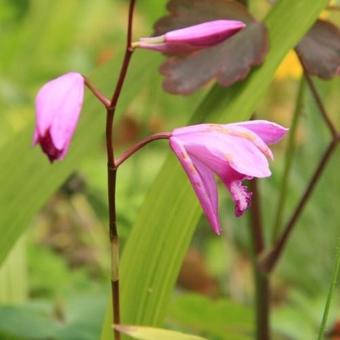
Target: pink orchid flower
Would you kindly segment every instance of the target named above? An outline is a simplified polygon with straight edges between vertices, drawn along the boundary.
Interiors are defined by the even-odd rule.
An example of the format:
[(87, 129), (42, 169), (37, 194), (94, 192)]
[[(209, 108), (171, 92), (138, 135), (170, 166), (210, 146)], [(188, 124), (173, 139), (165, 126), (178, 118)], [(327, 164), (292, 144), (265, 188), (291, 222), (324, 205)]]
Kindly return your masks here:
[(203, 210), (209, 221), (214, 232), (219, 235), (221, 230), (218, 209), (218, 199), (217, 186), (215, 180), (215, 174), (219, 177), (230, 192), (235, 205), (235, 215), (240, 217), (250, 205), (251, 194), (242, 183), (243, 180), (249, 180), (253, 178), (263, 178), (271, 175), (267, 158), (274, 158), (268, 144), (276, 143), (286, 134), (287, 129), (277, 124), (262, 120), (258, 120), (224, 125), (212, 124), (202, 124), (175, 129), (172, 133), (170, 139), (170, 145), (183, 167), (195, 191)]
[(33, 141), (34, 145), (39, 144), (44, 152), (48, 157), (51, 162), (59, 159), (63, 159), (67, 152), (78, 121), (83, 102), (84, 94), (84, 79), (81, 74), (74, 72), (70, 72), (46, 83), (39, 91), (36, 98), (36, 124)]
[(139, 42), (135, 42), (132, 46), (142, 48), (155, 50), (167, 53), (181, 53), (190, 52), (199, 49), (217, 44), (232, 36), (246, 26), (243, 22), (235, 20), (214, 20), (168, 32), (161, 36), (141, 38)]

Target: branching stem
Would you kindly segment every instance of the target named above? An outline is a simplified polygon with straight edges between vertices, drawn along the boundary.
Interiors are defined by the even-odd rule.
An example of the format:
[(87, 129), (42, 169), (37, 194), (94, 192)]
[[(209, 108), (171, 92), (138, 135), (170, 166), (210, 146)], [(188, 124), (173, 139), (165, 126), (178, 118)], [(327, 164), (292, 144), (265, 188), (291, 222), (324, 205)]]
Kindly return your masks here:
[(305, 65), (302, 59), (299, 57), (300, 62), (304, 72), (304, 76), (310, 89), (313, 96), (317, 105), (326, 124), (333, 138), (335, 138), (337, 134), (337, 130), (333, 123), (332, 122), (328, 114), (316, 87), (313, 80), (310, 75), (309, 75)]
[(90, 90), (97, 99), (103, 104), (106, 109), (109, 109), (111, 104), (110, 100), (101, 93), (90, 81), (87, 77), (83, 76), (84, 78), (86, 87)]
[(260, 260), (261, 264), (261, 268), (266, 272), (271, 272), (274, 268), (279, 260), (296, 223), (313, 192), (331, 156), (335, 150), (338, 143), (337, 138), (332, 140), (329, 144), (322, 157), (319, 164), (316, 169), (304, 193), (291, 217), (288, 222), (281, 236), (276, 243), (272, 250), (267, 254)]
[(168, 132), (162, 132), (147, 137), (143, 139), (139, 142), (134, 145), (120, 156), (116, 162), (115, 166), (117, 168), (135, 153), (146, 145), (154, 141), (162, 139), (169, 139), (171, 134)]
[[(115, 160), (113, 144), (113, 126), (115, 111), (127, 73), (133, 50), (132, 46), (131, 48), (133, 16), (135, 4), (135, 0), (130, 0), (128, 19), (127, 39), (126, 44), (126, 49), (120, 72), (110, 104), (107, 108), (106, 129), (107, 168), (108, 170), (108, 194), (109, 216), (109, 231), (111, 246), (112, 261), (111, 262), (111, 276), (112, 298), (113, 320), (114, 324), (120, 324), (120, 309), (119, 274), (119, 246), (116, 216), (116, 181), (117, 169), (115, 164)], [(114, 337), (116, 340), (120, 340), (120, 333), (113, 327)]]

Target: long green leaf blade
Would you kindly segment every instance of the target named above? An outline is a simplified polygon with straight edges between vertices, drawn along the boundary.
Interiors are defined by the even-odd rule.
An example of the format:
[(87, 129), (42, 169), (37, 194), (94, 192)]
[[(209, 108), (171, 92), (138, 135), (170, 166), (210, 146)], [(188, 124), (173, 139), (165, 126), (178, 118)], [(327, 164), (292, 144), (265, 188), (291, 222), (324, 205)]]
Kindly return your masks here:
[[(158, 325), (161, 322), (165, 314), (168, 301), (176, 280), (181, 263), (190, 241), (201, 212), (188, 182), (173, 155), (169, 156), (144, 202), (136, 223), (127, 243), (122, 260), (122, 301), (123, 323)], [(249, 119), (259, 100), (264, 94), (274, 76), (275, 70), (287, 52), (294, 47), (311, 25), (321, 11), (327, 4), (325, 0), (312, 3), (308, 0), (287, 0), (278, 2), (265, 20), (269, 31), (271, 49), (263, 66), (253, 72), (249, 78), (227, 90), (215, 86), (199, 107), (191, 121), (200, 121), (209, 114), (209, 121), (225, 122), (235, 120)]]
[(319, 331), (318, 340), (320, 340), (324, 339), (324, 333), (326, 326), (328, 316), (331, 303), (334, 292), (338, 281), (340, 270), (340, 240), (339, 238), (336, 253), (335, 267), (332, 281), (329, 290), (327, 297), (325, 306)]

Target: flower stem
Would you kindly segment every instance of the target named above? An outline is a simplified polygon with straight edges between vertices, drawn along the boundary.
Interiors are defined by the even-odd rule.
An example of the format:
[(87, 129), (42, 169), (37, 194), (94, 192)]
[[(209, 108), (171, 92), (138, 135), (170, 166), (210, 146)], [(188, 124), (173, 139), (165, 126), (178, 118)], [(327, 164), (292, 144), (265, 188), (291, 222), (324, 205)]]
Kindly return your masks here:
[(310, 89), (313, 96), (317, 105), (326, 124), (333, 138), (335, 138), (337, 134), (337, 130), (336, 128), (329, 117), (325, 107), (313, 81), (306, 68), (302, 59), (299, 56), (299, 60), (302, 66), (304, 72), (304, 76)]
[(117, 168), (135, 153), (146, 145), (156, 140), (165, 139), (169, 139), (171, 134), (172, 133), (166, 132), (160, 132), (147, 137), (143, 139), (134, 145), (126, 151), (120, 156), (116, 162), (115, 166)]
[(250, 188), (253, 194), (252, 199), (252, 204), (250, 208), (250, 227), (253, 252), (253, 265), (255, 289), (256, 319), (256, 340), (269, 340), (270, 338), (270, 278), (260, 270), (258, 263), (257, 258), (263, 251), (265, 246), (263, 231), (263, 227), (259, 191), (257, 179), (251, 181)]
[(83, 76), (84, 77), (85, 85), (104, 106), (107, 109), (109, 109), (111, 104), (110, 100), (101, 93), (90, 81), (87, 77)]
[(331, 156), (335, 150), (338, 143), (337, 138), (334, 138), (329, 144), (322, 157), (304, 193), (291, 217), (286, 226), (281, 236), (276, 243), (272, 250), (268, 253), (260, 260), (260, 264), (263, 271), (267, 272), (271, 272), (274, 268), (280, 258), (288, 240), (290, 235), (293, 230), (296, 223), (313, 192)]
[[(113, 122), (116, 108), (126, 76), (133, 50), (131, 46), (132, 36), (132, 30), (133, 16), (135, 4), (135, 0), (130, 0), (127, 35), (126, 49), (120, 72), (110, 104), (107, 108), (106, 129), (107, 168), (108, 174), (108, 194), (109, 216), (109, 231), (111, 247), (111, 254), (112, 258), (111, 263), (111, 282), (112, 298), (113, 320), (113, 324), (120, 324), (120, 307), (119, 276), (119, 243), (116, 218), (116, 182), (117, 168), (115, 162), (113, 143)], [(113, 327), (114, 339), (119, 340), (121, 339), (120, 333)]]
[(299, 119), (300, 118), (303, 105), (304, 92), (305, 86), (303, 77), (300, 81), (297, 97), (295, 109), (293, 115), (289, 133), (288, 145), (286, 149), (284, 170), (279, 192), (280, 192), (273, 227), (273, 233), (272, 237), (273, 243), (277, 239), (279, 231), (281, 230), (283, 214), (287, 197), (287, 191), (290, 174), (295, 152), (296, 142), (296, 136)]

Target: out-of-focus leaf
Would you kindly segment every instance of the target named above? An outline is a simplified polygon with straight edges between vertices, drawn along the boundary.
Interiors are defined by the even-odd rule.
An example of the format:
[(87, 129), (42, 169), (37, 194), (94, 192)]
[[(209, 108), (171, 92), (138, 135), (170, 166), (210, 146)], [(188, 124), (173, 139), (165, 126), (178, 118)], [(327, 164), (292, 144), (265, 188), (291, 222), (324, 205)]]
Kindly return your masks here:
[(90, 340), (98, 338), (103, 320), (105, 308), (105, 301), (106, 295), (101, 292), (96, 292), (96, 294), (73, 296), (69, 296), (66, 304), (60, 303), (58, 306), (58, 312), (63, 316), (63, 322), (57, 320), (54, 305), (40, 301), (39, 303), (22, 305), (4, 306), (0, 306), (0, 339), (56, 339), (60, 340), (67, 339), (75, 339)]
[(186, 0), (170, 0), (168, 7), (170, 15), (159, 20), (155, 26), (156, 35), (163, 34), (168, 31), (200, 23), (211, 20), (224, 19), (240, 20), (247, 23), (247, 27), (223, 42), (214, 46), (180, 56), (173, 56), (161, 66), (161, 73), (165, 76), (165, 80), (163, 84), (166, 91), (175, 94), (188, 94), (194, 91), (212, 79), (216, 79), (219, 84), (226, 87), (231, 85), (236, 82), (245, 78), (249, 73), (252, 67), (262, 63), (268, 48), (268, 40), (266, 28), (263, 24), (257, 23), (244, 6), (237, 2), (232, 0), (228, 1), (222, 0), (196, 0), (192, 1)]
[(28, 339), (47, 339), (52, 338), (59, 328), (59, 325), (48, 314), (43, 311), (35, 309), (31, 307), (19, 306), (2, 306), (0, 309), (0, 339), (6, 339), (11, 336)]
[(190, 335), (175, 331), (157, 328), (137, 326), (119, 325), (114, 327), (120, 332), (128, 335), (133, 338), (143, 340), (204, 340), (204, 338), (198, 336)]
[(69, 298), (65, 307), (66, 321), (58, 330), (55, 335), (55, 339), (62, 340), (75, 339), (90, 340), (99, 338), (100, 331), (104, 316), (105, 310), (105, 295), (97, 292), (96, 294), (75, 296)]
[(161, 72), (165, 77), (163, 85), (168, 92), (176, 94), (189, 94), (212, 79), (215, 78), (218, 83), (226, 87), (231, 85), (236, 82), (245, 78), (249, 73), (252, 67), (261, 64), (267, 51), (267, 35), (265, 27), (262, 23), (250, 23), (246, 28), (225, 41), (215, 46), (198, 51), (186, 57), (172, 57), (165, 62), (161, 68)]
[(253, 317), (251, 309), (227, 300), (212, 300), (200, 295), (191, 294), (176, 297), (169, 310), (169, 322), (174, 322), (184, 327), (189, 327), (198, 331), (203, 334), (208, 334), (212, 337), (217, 337), (223, 339), (233, 340), (240, 339), (248, 339), (247, 335), (251, 334), (253, 329)]
[(340, 29), (328, 21), (318, 20), (297, 46), (296, 50), (302, 60), (307, 71), (312, 75), (314, 75), (324, 79), (328, 79), (340, 75)]

